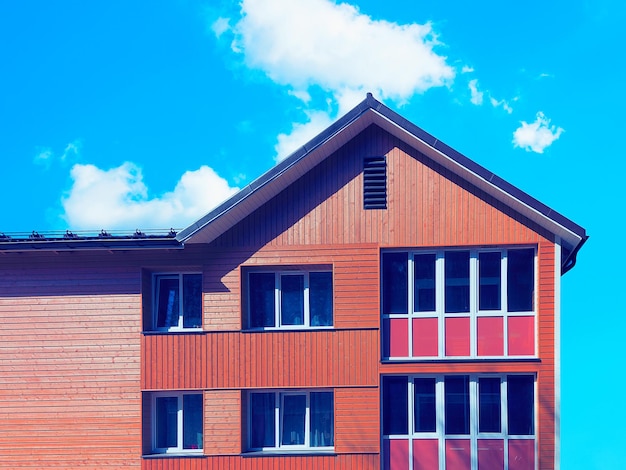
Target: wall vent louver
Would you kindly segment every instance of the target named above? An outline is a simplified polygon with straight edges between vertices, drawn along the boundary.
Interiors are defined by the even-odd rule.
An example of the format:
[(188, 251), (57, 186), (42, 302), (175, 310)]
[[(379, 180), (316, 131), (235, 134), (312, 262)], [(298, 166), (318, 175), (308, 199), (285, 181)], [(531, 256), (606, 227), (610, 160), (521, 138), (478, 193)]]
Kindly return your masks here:
[(363, 188), (363, 197), (364, 209), (387, 209), (387, 193), (386, 160), (386, 156), (377, 156), (375, 157), (368, 157), (364, 159)]

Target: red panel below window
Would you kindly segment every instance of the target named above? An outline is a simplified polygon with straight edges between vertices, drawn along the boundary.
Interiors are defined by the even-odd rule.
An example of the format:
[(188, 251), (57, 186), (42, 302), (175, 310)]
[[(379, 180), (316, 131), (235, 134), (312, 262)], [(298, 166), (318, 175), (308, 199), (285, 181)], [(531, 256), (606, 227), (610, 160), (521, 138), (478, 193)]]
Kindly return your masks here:
[(461, 318), (445, 318), (445, 356), (470, 356), (470, 321), (469, 317), (463, 317)]
[(534, 331), (534, 317), (530, 316), (525, 316), (521, 317), (509, 317), (508, 322), (508, 355), (535, 355), (535, 347), (534, 340), (535, 336)]
[(535, 466), (535, 441), (531, 439), (524, 440), (520, 439), (515, 440), (510, 440), (508, 444), (509, 452), (509, 470), (534, 470)]
[(398, 318), (389, 319), (390, 324), (389, 329), (390, 333), (389, 356), (392, 357), (408, 357), (408, 319)]
[(413, 441), (413, 470), (430, 470), (439, 468), (439, 461), (438, 450), (439, 448), (437, 439), (419, 439)]
[(398, 439), (390, 439), (383, 441), (384, 463), (384, 470), (409, 470), (409, 444), (408, 440)]
[(438, 356), (438, 318), (421, 318), (419, 319), (413, 319), (412, 323), (413, 329), (413, 356)]
[(478, 441), (478, 470), (504, 470), (504, 441), (495, 439), (494, 440), (480, 439)]
[(471, 470), (471, 462), (470, 439), (448, 439), (445, 444), (446, 466), (446, 470)]
[(502, 356), (504, 352), (503, 329), (503, 317), (479, 317), (477, 320), (477, 334), (478, 338), (477, 351), (479, 356)]

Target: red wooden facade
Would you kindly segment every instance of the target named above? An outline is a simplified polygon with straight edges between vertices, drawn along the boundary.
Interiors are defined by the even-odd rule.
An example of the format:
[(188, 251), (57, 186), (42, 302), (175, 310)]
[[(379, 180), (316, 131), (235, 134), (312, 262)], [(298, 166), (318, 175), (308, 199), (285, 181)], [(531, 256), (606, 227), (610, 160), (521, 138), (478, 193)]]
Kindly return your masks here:
[[(382, 378), (388, 376), (526, 374), (535, 377), (535, 437), (525, 441), (507, 440), (506, 461), (503, 440), (478, 438), (479, 469), (514, 468), (516, 452), (533, 463), (519, 468), (555, 469), (558, 364), (555, 349), (558, 302), (555, 292), (561, 268), (561, 239), (550, 230), (377, 125), (371, 123), (310, 169), (262, 202), (208, 243), (195, 243), (191, 236), (182, 247), (112, 250), (3, 250), (0, 260), (0, 468), (138, 468), (160, 470), (321, 468), (325, 469), (434, 468), (443, 454), (449, 468), (468, 468), (470, 439), (447, 439), (441, 455), (436, 439), (384, 439), (382, 431)], [(381, 254), (389, 250), (527, 248), (536, 249), (534, 313), (527, 321), (523, 316), (477, 319), (478, 358), (394, 361), (382, 352), (386, 329), (381, 311)], [(334, 445), (331, 452), (249, 452), (249, 392), (257, 390), (332, 390), (334, 407)], [(321, 268), (332, 271), (333, 315), (331, 328), (262, 331), (247, 328), (247, 273), (260, 269)], [(154, 427), (151, 400), (158, 391), (201, 392), (203, 407), (202, 451), (186, 455), (166, 455), (153, 452)], [(194, 272), (202, 275), (202, 329), (177, 332), (150, 331), (154, 314), (153, 273)], [(363, 156), (387, 156), (387, 208), (371, 210), (363, 208)], [(437, 319), (416, 326), (410, 350), (437, 354)], [(509, 354), (489, 337), (501, 337), (507, 329)], [(408, 350), (409, 344), (396, 335), (393, 347)], [(455, 320), (444, 326), (451, 336)]]

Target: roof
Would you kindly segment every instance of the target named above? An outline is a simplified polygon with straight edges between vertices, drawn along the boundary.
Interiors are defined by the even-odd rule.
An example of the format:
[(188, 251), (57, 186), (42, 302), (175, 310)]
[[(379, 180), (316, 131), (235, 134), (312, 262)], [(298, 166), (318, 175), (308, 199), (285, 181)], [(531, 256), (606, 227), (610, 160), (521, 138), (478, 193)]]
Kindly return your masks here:
[(369, 126), (375, 124), (420, 152), (560, 238), (562, 247), (561, 271), (565, 273), (574, 266), (578, 251), (588, 238), (585, 229), (440, 141), (383, 104), (368, 93), (365, 99), (345, 115), (285, 159), (204, 216), (178, 233), (172, 230), (147, 234), (138, 230), (130, 234), (112, 235), (103, 231), (98, 234), (63, 232), (20, 234), (16, 235), (0, 233), (0, 252), (38, 250), (48, 251), (95, 250), (170, 249), (183, 248), (184, 244), (210, 243), (325, 159)]
[(439, 164), (463, 178), (560, 238), (563, 246), (562, 269), (563, 274), (574, 266), (577, 253), (588, 237), (584, 228), (501, 178), (450, 147), (375, 99), (369, 92), (365, 99), (345, 115), (274, 167), (207, 214), (177, 234), (176, 239), (183, 243), (209, 243), (265, 203), (345, 144), (370, 125), (375, 124), (419, 151)]

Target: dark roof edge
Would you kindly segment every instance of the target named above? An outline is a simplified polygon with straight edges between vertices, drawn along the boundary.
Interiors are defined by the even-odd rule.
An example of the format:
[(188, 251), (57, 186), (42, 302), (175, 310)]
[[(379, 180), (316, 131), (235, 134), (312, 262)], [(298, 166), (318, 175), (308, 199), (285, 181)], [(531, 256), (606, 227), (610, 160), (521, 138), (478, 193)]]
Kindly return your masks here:
[(4, 240), (0, 241), (0, 252), (48, 251), (58, 252), (63, 251), (92, 250), (117, 251), (139, 250), (146, 249), (181, 249), (184, 247), (176, 238), (143, 238), (97, 239), (41, 239), (37, 240), (23, 239), (18, 239)]
[[(586, 230), (579, 225), (500, 177), (452, 148), (401, 116), (386, 106), (382, 105), (376, 111), (397, 125), (405, 129), (452, 160), (523, 203), (572, 232), (582, 239), (587, 239)], [(375, 99), (371, 98), (377, 103)]]
[(366, 99), (305, 144), (293, 152), (286, 158), (264, 173), (238, 192), (195, 222), (182, 230), (177, 234), (176, 239), (183, 243), (194, 234), (238, 204), (260, 188), (279, 177), (283, 173), (296, 164), (313, 150), (318, 147), (370, 109), (376, 109), (383, 104), (373, 98), (372, 94), (368, 93)]

